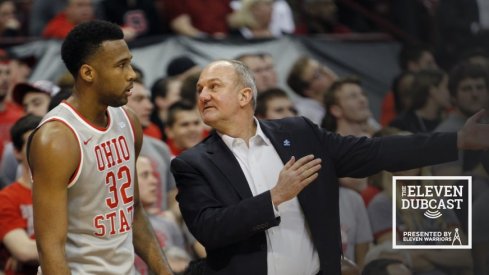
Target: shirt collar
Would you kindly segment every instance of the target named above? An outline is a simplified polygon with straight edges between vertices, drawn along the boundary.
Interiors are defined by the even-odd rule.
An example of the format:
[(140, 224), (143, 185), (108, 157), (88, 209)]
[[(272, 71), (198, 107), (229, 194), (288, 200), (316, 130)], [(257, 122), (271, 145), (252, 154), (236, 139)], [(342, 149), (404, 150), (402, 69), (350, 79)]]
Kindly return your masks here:
[[(255, 116), (254, 118), (253, 118), (257, 126), (255, 135), (249, 139), (251, 141), (255, 139), (256, 139), (261, 142), (265, 145), (271, 145), (271, 143), (267, 136), (264, 133), (259, 122)], [(219, 132), (217, 132), (220, 137), (221, 137), (223, 141), (227, 146), (228, 148), (232, 148), (244, 141), (243, 139), (239, 138), (235, 138), (228, 135), (223, 134)]]

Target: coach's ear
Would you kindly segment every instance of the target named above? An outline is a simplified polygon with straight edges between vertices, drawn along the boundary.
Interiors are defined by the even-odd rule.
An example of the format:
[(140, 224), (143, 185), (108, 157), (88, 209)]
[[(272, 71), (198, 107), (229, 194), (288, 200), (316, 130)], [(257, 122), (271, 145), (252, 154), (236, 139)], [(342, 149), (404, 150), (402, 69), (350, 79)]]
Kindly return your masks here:
[(250, 103), (253, 99), (253, 92), (251, 88), (244, 88), (239, 91), (239, 98), (240, 106), (242, 107)]
[(79, 75), (81, 78), (82, 79), (87, 82), (93, 82), (95, 72), (93, 67), (87, 64), (83, 64), (80, 69), (79, 71)]

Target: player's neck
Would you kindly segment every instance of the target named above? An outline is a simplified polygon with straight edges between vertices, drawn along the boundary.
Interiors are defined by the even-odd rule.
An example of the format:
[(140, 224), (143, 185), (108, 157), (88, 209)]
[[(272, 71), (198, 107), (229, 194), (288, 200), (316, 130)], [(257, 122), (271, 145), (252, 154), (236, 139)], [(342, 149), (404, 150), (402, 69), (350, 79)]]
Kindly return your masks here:
[(86, 98), (78, 97), (75, 93), (74, 95), (67, 99), (67, 101), (82, 117), (88, 121), (93, 125), (104, 128), (108, 125), (107, 111), (107, 105), (94, 104), (93, 100)]

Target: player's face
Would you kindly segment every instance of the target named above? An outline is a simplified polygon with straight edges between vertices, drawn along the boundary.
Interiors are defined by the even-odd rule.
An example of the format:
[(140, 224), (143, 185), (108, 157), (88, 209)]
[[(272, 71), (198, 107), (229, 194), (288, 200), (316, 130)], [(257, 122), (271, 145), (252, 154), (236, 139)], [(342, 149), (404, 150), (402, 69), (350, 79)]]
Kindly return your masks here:
[(93, 86), (97, 91), (101, 103), (109, 106), (118, 107), (126, 104), (130, 95), (136, 75), (131, 65), (132, 56), (125, 41), (123, 40), (115, 40), (113, 41), (107, 41), (103, 42), (101, 47), (90, 60), (89, 63), (94, 69)]

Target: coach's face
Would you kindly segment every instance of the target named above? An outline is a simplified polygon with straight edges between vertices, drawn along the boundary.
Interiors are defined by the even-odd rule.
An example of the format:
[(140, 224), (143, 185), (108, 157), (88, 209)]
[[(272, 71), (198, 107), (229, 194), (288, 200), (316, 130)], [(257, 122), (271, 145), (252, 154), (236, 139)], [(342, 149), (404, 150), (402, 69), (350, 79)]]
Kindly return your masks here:
[(233, 67), (229, 62), (223, 61), (219, 61), (210, 64), (201, 73), (197, 86), (197, 90), (199, 98), (198, 103), (198, 108), (203, 120), (206, 124), (219, 130), (219, 124), (227, 122), (232, 122), (234, 117), (241, 111), (240, 98), (240, 85), (237, 80), (237, 76)]

